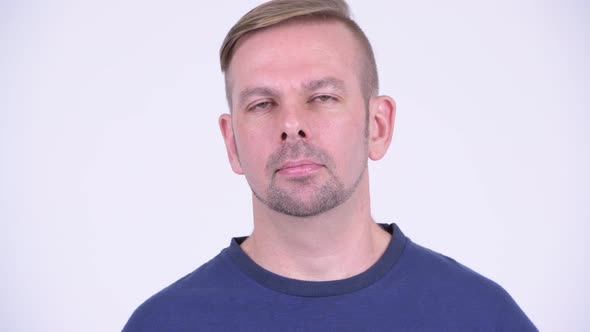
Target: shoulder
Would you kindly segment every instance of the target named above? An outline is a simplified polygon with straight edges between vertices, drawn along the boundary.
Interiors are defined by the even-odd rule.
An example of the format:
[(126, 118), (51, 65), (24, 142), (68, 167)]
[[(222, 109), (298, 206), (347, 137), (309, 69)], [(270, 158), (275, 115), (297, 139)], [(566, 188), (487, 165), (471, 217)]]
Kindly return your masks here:
[(435, 282), (440, 285), (446, 285), (451, 286), (457, 284), (461, 284), (465, 288), (472, 288), (494, 292), (504, 292), (504, 290), (496, 283), (471, 269), (452, 258), (417, 244), (408, 239), (408, 242), (403, 255), (399, 262), (404, 265), (405, 272), (413, 275), (413, 277), (423, 281)]
[(232, 265), (227, 262), (228, 258), (224, 250), (218, 255), (192, 272), (153, 295), (140, 305), (132, 314), (122, 332), (147, 331), (181, 331), (177, 328), (181, 321), (185, 321), (186, 317), (193, 317), (196, 321), (203, 317), (207, 307), (211, 305), (210, 299), (218, 297), (231, 290), (232, 278), (239, 278), (239, 271), (235, 270)]
[(404, 283), (415, 292), (419, 304), (426, 310), (444, 315), (443, 319), (459, 321), (476, 326), (488, 326), (487, 321), (491, 324), (509, 329), (517, 328), (522, 331), (535, 330), (534, 326), (507, 291), (497, 283), (449, 257), (416, 244), (409, 240), (399, 263), (399, 273), (403, 275)]

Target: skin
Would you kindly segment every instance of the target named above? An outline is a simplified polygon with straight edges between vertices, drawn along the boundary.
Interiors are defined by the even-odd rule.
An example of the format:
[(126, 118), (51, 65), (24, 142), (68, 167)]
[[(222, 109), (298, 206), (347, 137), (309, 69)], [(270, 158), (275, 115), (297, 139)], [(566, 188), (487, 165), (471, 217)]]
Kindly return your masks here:
[(267, 270), (289, 278), (318, 281), (343, 279), (364, 272), (384, 253), (391, 236), (375, 224), (370, 215), (369, 181), (367, 165), (368, 159), (377, 160), (384, 156), (391, 141), (395, 114), (395, 102), (388, 96), (373, 96), (368, 100), (362, 93), (359, 44), (351, 32), (341, 23), (336, 21), (320, 22), (308, 21), (282, 24), (247, 35), (240, 40), (227, 73), (230, 89), (232, 113), (220, 116), (219, 123), (233, 172), (245, 176), (252, 190), (254, 230), (241, 247), (253, 260)]

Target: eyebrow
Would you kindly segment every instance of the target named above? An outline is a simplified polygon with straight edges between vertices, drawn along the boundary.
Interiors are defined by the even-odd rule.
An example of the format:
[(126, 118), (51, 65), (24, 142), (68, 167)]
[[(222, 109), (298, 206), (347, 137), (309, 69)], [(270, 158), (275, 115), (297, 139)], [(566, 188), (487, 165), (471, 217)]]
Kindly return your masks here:
[(320, 79), (309, 81), (302, 84), (303, 89), (309, 92), (315, 91), (319, 89), (326, 88), (332, 88), (338, 90), (345, 91), (345, 86), (344, 81), (333, 77), (325, 77)]
[[(345, 86), (344, 81), (333, 77), (325, 77), (318, 79), (309, 81), (302, 83), (302, 89), (309, 93), (323, 88), (331, 88), (345, 92)], [(238, 99), (238, 105), (244, 105), (247, 101), (247, 100), (253, 96), (265, 96), (274, 98), (278, 98), (280, 94), (277, 90), (269, 87), (262, 86), (260, 87), (247, 88), (240, 92)]]
[(240, 92), (238, 101), (239, 105), (243, 105), (247, 100), (248, 99), (253, 96), (265, 96), (274, 97), (276, 98), (279, 94), (277, 90), (267, 87), (255, 87), (253, 88), (248, 88)]

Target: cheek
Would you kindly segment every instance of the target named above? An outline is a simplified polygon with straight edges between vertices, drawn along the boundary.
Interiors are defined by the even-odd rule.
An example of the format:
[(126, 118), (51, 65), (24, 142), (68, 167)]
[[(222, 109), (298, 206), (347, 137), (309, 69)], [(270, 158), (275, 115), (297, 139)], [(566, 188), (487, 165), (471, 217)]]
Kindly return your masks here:
[(347, 109), (341, 110), (341, 112), (328, 113), (317, 119), (321, 124), (320, 128), (316, 128), (316, 133), (323, 135), (329, 135), (335, 139), (341, 139), (345, 140), (349, 139), (353, 140), (359, 136), (364, 137), (366, 124), (366, 112), (361, 104), (355, 106), (351, 106)]
[(316, 128), (317, 138), (318, 144), (330, 153), (337, 163), (337, 167), (341, 167), (358, 163), (358, 161), (368, 158), (367, 143), (365, 136), (365, 116), (360, 119), (352, 118), (341, 118), (334, 120), (328, 121), (320, 128)]
[(253, 172), (264, 172), (265, 163), (272, 152), (269, 135), (269, 131), (254, 125), (254, 128), (250, 127), (246, 127), (236, 128), (236, 144), (238, 156), (241, 165), (246, 175), (250, 174)]

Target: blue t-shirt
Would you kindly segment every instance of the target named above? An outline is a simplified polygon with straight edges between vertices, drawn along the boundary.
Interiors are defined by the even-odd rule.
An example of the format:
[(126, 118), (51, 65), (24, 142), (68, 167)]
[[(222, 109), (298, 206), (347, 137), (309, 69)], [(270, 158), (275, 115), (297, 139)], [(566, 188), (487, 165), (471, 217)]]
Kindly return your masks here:
[(452, 331), (538, 331), (506, 291), (497, 284), (449, 258), (413, 243), (395, 224), (381, 225), (393, 235), (390, 244), (381, 258), (364, 273), (342, 280), (317, 282), (288, 279), (261, 268), (242, 251), (240, 244), (245, 238), (234, 238), (228, 248), (199, 268), (148, 299), (133, 314), (124, 328), (124, 332), (152, 331), (156, 332), (221, 331)]

